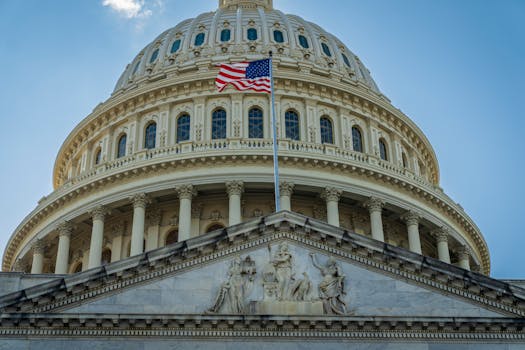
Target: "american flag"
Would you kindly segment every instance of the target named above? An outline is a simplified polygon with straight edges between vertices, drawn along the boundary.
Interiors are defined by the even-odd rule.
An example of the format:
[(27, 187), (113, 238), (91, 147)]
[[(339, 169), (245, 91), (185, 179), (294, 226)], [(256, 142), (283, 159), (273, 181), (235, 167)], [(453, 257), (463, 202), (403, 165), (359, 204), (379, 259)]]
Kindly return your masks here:
[(261, 60), (250, 62), (244, 62), (229, 64), (220, 64), (220, 69), (216, 81), (216, 85), (220, 93), (230, 84), (239, 91), (252, 90), (259, 92), (271, 93), (270, 64), (270, 58)]

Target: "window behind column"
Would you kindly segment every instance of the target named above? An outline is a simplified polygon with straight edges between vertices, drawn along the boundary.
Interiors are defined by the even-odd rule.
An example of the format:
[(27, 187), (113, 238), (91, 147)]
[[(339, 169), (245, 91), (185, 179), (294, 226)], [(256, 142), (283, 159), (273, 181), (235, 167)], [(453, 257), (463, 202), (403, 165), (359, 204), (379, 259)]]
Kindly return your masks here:
[(212, 114), (212, 134), (211, 132), (212, 139), (225, 139), (226, 137), (227, 125), (227, 118), (226, 111), (222, 109), (216, 109)]
[(249, 109), (248, 123), (249, 125), (249, 138), (263, 138), (264, 136), (263, 123), (263, 113), (261, 109), (256, 107)]
[(285, 114), (285, 130), (286, 138), (293, 140), (300, 140), (300, 139), (299, 116), (297, 112), (293, 110), (288, 110)]

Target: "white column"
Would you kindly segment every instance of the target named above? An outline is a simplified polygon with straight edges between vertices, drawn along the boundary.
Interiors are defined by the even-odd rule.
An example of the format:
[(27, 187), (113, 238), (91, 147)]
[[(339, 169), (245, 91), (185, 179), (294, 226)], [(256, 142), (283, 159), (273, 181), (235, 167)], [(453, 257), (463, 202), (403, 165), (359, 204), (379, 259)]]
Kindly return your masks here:
[(69, 261), (70, 239), (73, 228), (69, 222), (64, 222), (59, 225), (58, 229), (59, 233), (59, 238), (57, 254), (55, 268), (55, 274), (67, 274), (68, 272)]
[(112, 237), (111, 246), (111, 262), (113, 262), (117, 261), (121, 259), (122, 249), (122, 244), (124, 232), (125, 227), (123, 223), (117, 223), (111, 227), (111, 239)]
[(450, 264), (450, 256), (448, 242), (448, 232), (446, 228), (445, 227), (441, 227), (432, 232), (432, 235), (436, 238), (438, 253), (438, 259), (446, 263)]
[(379, 241), (384, 242), (384, 236), (382, 218), (382, 210), (384, 203), (381, 199), (375, 197), (371, 197), (368, 201), (363, 204), (369, 211), (370, 218), (371, 232), (372, 238)]
[(234, 180), (226, 182), (226, 186), (229, 199), (229, 221), (228, 225), (231, 226), (241, 223), (242, 219), (241, 218), (241, 196), (244, 190), (244, 184), (242, 181)]
[(159, 247), (159, 237), (160, 225), (162, 214), (158, 208), (154, 208), (148, 215), (148, 225), (145, 251), (148, 251), (156, 249)]
[(466, 270), (470, 270), (470, 260), (469, 262), (470, 256), (470, 249), (465, 245), (458, 250), (458, 266)]
[(91, 213), (93, 221), (92, 231), (90, 245), (89, 256), (88, 269), (100, 266), (101, 262), (101, 258), (103, 242), (104, 226), (104, 222), (105, 216), (109, 213), (106, 208), (102, 206), (97, 206)]
[(145, 214), (146, 206), (149, 201), (149, 199), (145, 193), (139, 193), (130, 198), (133, 203), (133, 218), (131, 238), (131, 243), (130, 256), (138, 255), (143, 253), (144, 249), (144, 242), (145, 220)]
[(179, 241), (183, 241), (190, 238), (191, 230), (191, 206), (192, 198), (195, 194), (193, 187), (190, 183), (189, 185), (182, 185), (176, 188), (179, 198), (180, 202), (179, 207)]
[(280, 183), (280, 198), (281, 210), (284, 210), (291, 211), (291, 196), (293, 192), (294, 187), (294, 183), (284, 182), (284, 181)]
[(420, 239), (419, 228), (419, 221), (420, 217), (416, 212), (410, 211), (403, 215), (402, 219), (406, 222), (408, 234), (409, 246), (410, 251), (414, 252), (418, 254), (422, 254)]
[(322, 198), (326, 199), (327, 213), (327, 220), (328, 224), (339, 227), (340, 224), (339, 219), (339, 211), (338, 204), (342, 191), (338, 189), (331, 187), (326, 187), (322, 194)]
[(31, 270), (31, 274), (39, 274), (43, 273), (44, 256), (45, 246), (44, 242), (40, 239), (38, 239), (33, 243), (32, 247), (33, 253), (33, 257)]
[(200, 223), (202, 212), (203, 203), (199, 203), (197, 204), (192, 204), (192, 210), (191, 231), (191, 237), (195, 237), (199, 235), (200, 233)]

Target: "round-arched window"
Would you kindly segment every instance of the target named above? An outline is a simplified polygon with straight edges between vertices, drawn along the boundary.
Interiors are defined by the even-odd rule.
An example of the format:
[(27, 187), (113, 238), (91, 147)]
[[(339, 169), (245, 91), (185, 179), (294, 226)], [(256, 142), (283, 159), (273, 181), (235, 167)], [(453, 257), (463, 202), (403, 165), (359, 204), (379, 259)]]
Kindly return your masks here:
[(105, 265), (111, 262), (111, 250), (109, 249), (104, 249), (102, 253), (101, 260), (101, 265)]
[(387, 147), (386, 142), (384, 139), (380, 139), (379, 141), (379, 145), (380, 157), (381, 159), (386, 161), (388, 160)]
[(362, 135), (360, 130), (357, 126), (353, 126), (352, 129), (352, 136), (353, 150), (357, 152), (363, 152), (363, 148)]
[(212, 139), (224, 139), (226, 138), (227, 126), (227, 116), (226, 111), (222, 109), (217, 109), (219, 110), (215, 110), (212, 114)]
[(248, 123), (249, 125), (249, 138), (263, 138), (264, 136), (263, 123), (263, 113), (261, 109), (256, 107), (249, 109)]
[(247, 39), (251, 41), (253, 41), (257, 40), (258, 36), (257, 31), (255, 28), (249, 28), (247, 31)]
[(155, 49), (150, 58), (149, 64), (150, 62), (150, 64), (155, 62), (157, 59), (159, 53), (159, 49)]
[(205, 37), (205, 35), (204, 33), (200, 33), (196, 35), (194, 43), (194, 46), (199, 46), (203, 45)]
[(121, 135), (118, 141), (117, 158), (120, 158), (125, 156), (126, 154), (126, 150), (127, 136), (128, 135), (125, 134)]
[(324, 143), (333, 144), (333, 128), (331, 120), (328, 117), (324, 116), (320, 119), (321, 141), (321, 143)]
[(283, 43), (284, 41), (284, 36), (282, 31), (278, 30), (274, 30), (273, 33), (274, 41), (278, 43)]
[(181, 40), (180, 39), (176, 39), (178, 40), (174, 41), (171, 47), (170, 53), (174, 53), (177, 52), (180, 48), (181, 44)]
[(186, 114), (182, 114), (177, 120), (177, 137), (176, 141), (178, 142), (187, 141), (190, 139), (190, 134), (191, 120), (190, 115)]
[(156, 124), (157, 123), (153, 122), (146, 127), (145, 132), (144, 147), (147, 149), (151, 149), (155, 148), (156, 144)]
[(167, 236), (166, 235), (165, 244), (166, 246), (172, 244), (173, 244), (178, 242), (178, 230), (171, 230), (173, 231), (169, 232)]
[(288, 110), (285, 114), (285, 130), (286, 138), (293, 140), (297, 140), (297, 142), (300, 138), (299, 117), (298, 113), (292, 110)]

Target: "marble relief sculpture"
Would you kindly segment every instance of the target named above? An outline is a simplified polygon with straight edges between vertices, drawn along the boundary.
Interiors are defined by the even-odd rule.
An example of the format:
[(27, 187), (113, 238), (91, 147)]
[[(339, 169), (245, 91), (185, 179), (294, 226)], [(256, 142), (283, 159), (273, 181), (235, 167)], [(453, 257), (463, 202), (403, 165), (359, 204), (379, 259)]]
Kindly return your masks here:
[(320, 299), (323, 301), (323, 306), (325, 314), (337, 314), (341, 315), (346, 314), (346, 302), (344, 301), (345, 291), (345, 277), (340, 266), (334, 258), (330, 257), (324, 266), (319, 264), (316, 260), (315, 254), (309, 253), (312, 260), (312, 264), (320, 271), (323, 278), (318, 287)]

